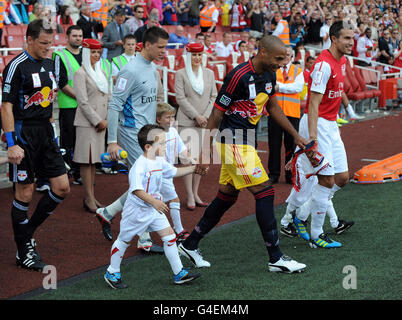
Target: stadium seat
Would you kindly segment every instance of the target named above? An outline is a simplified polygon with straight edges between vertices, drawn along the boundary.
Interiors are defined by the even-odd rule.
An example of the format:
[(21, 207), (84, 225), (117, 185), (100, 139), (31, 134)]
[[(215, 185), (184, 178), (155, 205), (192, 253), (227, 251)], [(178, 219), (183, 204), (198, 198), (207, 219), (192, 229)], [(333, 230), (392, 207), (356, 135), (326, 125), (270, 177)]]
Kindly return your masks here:
[(7, 35), (26, 35), (23, 32), (23, 30), (20, 25), (15, 25), (11, 24), (9, 25), (5, 25), (3, 28), (3, 32), (6, 32)]
[(22, 48), (19, 50), (15, 50), (9, 51), (9, 54), (15, 54), (13, 55), (20, 53), (23, 49), (25, 45), (25, 36), (21, 35), (8, 35), (7, 34), (5, 43), (7, 48)]
[(66, 34), (55, 33), (53, 36), (53, 46), (65, 46), (67, 42), (67, 38)]
[(2, 75), (4, 69), (6, 65), (3, 58), (0, 56), (0, 74)]
[(7, 66), (10, 62), (16, 55), (10, 54), (6, 56), (4, 56), (2, 57), (4, 61), (4, 65)]
[(371, 111), (375, 108), (375, 104), (376, 104), (378, 108), (379, 97), (381, 96), (381, 91), (379, 90), (373, 89), (371, 90), (367, 88), (365, 80), (364, 80), (361, 72), (364, 71), (357, 67), (354, 67), (354, 73), (360, 85), (360, 87), (361, 91), (365, 91), (371, 93), (371, 96), (369, 102), (369, 108)]

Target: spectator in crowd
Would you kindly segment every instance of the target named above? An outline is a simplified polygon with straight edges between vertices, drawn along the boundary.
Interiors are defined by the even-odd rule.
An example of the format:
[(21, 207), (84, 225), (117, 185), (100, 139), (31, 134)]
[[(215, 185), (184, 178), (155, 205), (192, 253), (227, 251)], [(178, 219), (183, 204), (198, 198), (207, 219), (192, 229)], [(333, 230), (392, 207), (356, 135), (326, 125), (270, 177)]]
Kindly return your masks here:
[(205, 33), (204, 46), (204, 51), (207, 55), (207, 57), (213, 60), (216, 60), (216, 56), (217, 56), (215, 49), (215, 45), (212, 44), (212, 42), (211, 35), (207, 33), (206, 35)]
[(370, 60), (371, 62), (374, 50), (374, 43), (371, 38), (372, 33), (370, 28), (366, 28), (366, 29), (363, 35), (358, 38), (356, 49), (358, 53), (358, 58), (363, 59), (363, 61), (359, 59), (356, 63), (359, 65), (363, 66), (367, 66), (371, 65)]
[[(380, 55), (378, 59), (377, 60), (382, 63), (389, 64), (393, 64), (394, 60), (393, 49), (392, 45), (390, 42), (390, 30), (386, 28), (383, 32), (383, 36), (379, 38), (379, 47)], [(385, 68), (384, 71), (386, 71)]]
[(305, 67), (303, 74), (305, 83), (308, 84), (310, 76), (311, 71), (311, 67), (314, 65), (315, 61), (315, 57), (313, 56), (308, 56), (306, 60)]
[(290, 38), (290, 45), (295, 48), (297, 44), (301, 42), (303, 43), (304, 42), (304, 38), (306, 33), (304, 27), (304, 22), (299, 12), (297, 12), (294, 16), (291, 23), (289, 28)]
[(125, 18), (134, 16), (133, 15), (133, 12), (131, 8), (127, 5), (125, 0), (119, 0), (117, 1), (116, 1), (115, 5), (112, 10), (109, 10), (109, 14), (110, 16), (114, 16), (116, 11), (121, 10), (119, 9), (124, 10), (125, 14)]
[(89, 38), (96, 39), (98, 38), (97, 33), (102, 31), (99, 30), (103, 30), (103, 26), (92, 17), (91, 13), (91, 9), (90, 5), (86, 4), (82, 4), (81, 11), (79, 20), (77, 21), (77, 25), (79, 25), (83, 30), (83, 37), (87, 39)]
[[(394, 66), (401, 68), (402, 68), (402, 41), (400, 41), (399, 44), (399, 48), (394, 57), (395, 61), (394, 64)], [(396, 70), (393, 72), (400, 72), (400, 70)]]
[(83, 1), (69, 0), (63, 0), (63, 5), (67, 5), (69, 7), (70, 15), (71, 19), (73, 20), (73, 24), (76, 24), (80, 17), (80, 10), (83, 3), (81, 2)]
[(399, 48), (400, 37), (398, 29), (394, 28), (393, 28), (391, 29), (390, 30), (390, 42), (392, 46), (393, 50), (393, 52), (395, 55)]
[(247, 44), (248, 44), (250, 36), (250, 33), (249, 32), (244, 30), (240, 35), (240, 39), (236, 41), (234, 49), (236, 50), (234, 51), (238, 51), (239, 49), (239, 45), (241, 41), (243, 41)]
[(325, 15), (325, 21), (323, 25), (320, 29), (320, 36), (322, 39), (322, 50), (329, 49), (331, 42), (329, 35), (329, 31), (331, 24), (332, 26), (333, 18), (330, 12)]
[(162, 23), (163, 19), (162, 8), (162, 0), (147, 0), (147, 9), (150, 14), (154, 8), (158, 10), (158, 22), (161, 23)]
[(248, 52), (248, 47), (246, 42), (241, 40), (239, 44), (238, 45), (238, 51), (235, 53), (237, 53), (239, 57), (244, 56), (244, 59), (247, 60), (250, 55), (249, 50)]
[(262, 38), (265, 32), (265, 15), (261, 10), (259, 1), (254, 0), (252, 7), (247, 14), (247, 18), (250, 18), (251, 22), (250, 29), (250, 35), (256, 38)]
[(158, 12), (156, 8), (154, 8), (150, 13), (146, 24), (139, 28), (138, 28), (134, 34), (135, 38), (136, 36), (137, 43), (142, 42), (143, 35), (145, 32), (145, 31), (154, 26), (158, 26), (159, 24), (159, 16)]
[(272, 34), (272, 35), (276, 36), (281, 39), (284, 44), (286, 45), (290, 45), (289, 28), (288, 22), (287, 21), (283, 19), (281, 12), (277, 11), (274, 14), (274, 19), (276, 23), (276, 27)]
[(318, 1), (314, 1), (315, 5), (308, 6), (308, 11), (305, 22), (306, 22), (306, 29), (305, 44), (308, 44), (316, 46), (321, 47), (320, 27), (322, 27), (324, 18), (322, 10)]
[(189, 19), (188, 19), (190, 27), (191, 26), (197, 26), (199, 25), (200, 17), (200, 6), (202, 2), (201, 0), (191, 0), (190, 8), (189, 13)]
[(178, 0), (177, 3), (176, 11), (177, 11), (178, 24), (185, 26), (188, 25), (189, 21), (189, 15), (191, 0)]
[(68, 6), (64, 5), (61, 5), (59, 11), (59, 15), (57, 15), (56, 19), (56, 23), (60, 25), (73, 25), (73, 21), (70, 16), (70, 10)]
[(162, 25), (176, 25), (177, 23), (177, 17), (175, 5), (172, 1), (168, 0), (163, 0), (162, 7), (163, 18)]
[[(190, 143), (189, 147), (192, 158), (198, 157), (202, 144), (203, 132), (206, 125), (214, 103), (217, 93), (213, 71), (202, 66), (202, 58), (204, 50), (204, 45), (197, 43), (191, 43), (186, 46), (187, 53), (186, 58), (187, 60), (186, 67), (177, 71), (175, 79), (175, 86), (176, 100), (179, 106), (177, 117), (180, 135), (185, 143)], [(187, 195), (187, 209), (194, 210), (196, 206), (203, 207), (209, 205), (202, 201), (198, 193), (201, 175), (195, 174), (184, 177), (184, 182)]]
[(243, 7), (242, 0), (235, 0), (233, 4), (230, 12), (231, 14), (231, 31), (234, 32), (241, 32), (247, 26), (246, 17), (246, 9), (244, 5)]
[(114, 21), (108, 24), (104, 30), (102, 38), (102, 43), (104, 47), (108, 49), (107, 54), (107, 59), (110, 60), (113, 58), (122, 54), (124, 50), (123, 45), (123, 40), (125, 35), (128, 34), (128, 27), (124, 24), (125, 18), (125, 13), (123, 9), (118, 9), (115, 14)]
[(200, 12), (200, 22), (201, 32), (214, 32), (219, 18), (219, 11), (215, 5), (214, 0), (207, 0), (206, 4)]
[(232, 41), (232, 36), (231, 32), (224, 32), (222, 42), (220, 42), (216, 43), (215, 50), (217, 57), (228, 57), (234, 50), (234, 49), (231, 43)]
[(141, 5), (138, 4), (133, 7), (134, 14), (133, 17), (129, 18), (125, 23), (128, 28), (128, 33), (130, 34), (134, 34), (137, 30), (137, 29), (141, 27), (145, 24), (144, 23), (143, 19), (145, 10)]
[(220, 13), (220, 22), (222, 26), (226, 27), (230, 26), (230, 17), (231, 1), (229, 0), (221, 0), (220, 2), (216, 1), (216, 5)]
[[(195, 39), (194, 41), (195, 43), (199, 43), (204, 45), (205, 37), (204, 33), (200, 32), (195, 35)], [(205, 49), (205, 46), (204, 47)]]
[(92, 213), (96, 213), (96, 209), (102, 205), (96, 199), (94, 190), (95, 178), (95, 164), (101, 162), (100, 156), (105, 150), (105, 134), (107, 127), (107, 117), (108, 103), (112, 90), (110, 69), (106, 68), (102, 68), (101, 58), (102, 50), (102, 45), (98, 40), (92, 39), (84, 39), (82, 43), (83, 48), (82, 55), (82, 67), (75, 72), (74, 77), (74, 89), (78, 105), (74, 123), (76, 127), (76, 141), (73, 161), (79, 163), (84, 192), (83, 208)]
[(257, 39), (253, 37), (249, 37), (249, 42), (248, 40), (247, 46), (250, 57), (252, 57), (256, 55), (258, 51)]
[[(181, 43), (180, 48), (183, 48), (189, 41), (187, 37), (185, 36), (184, 35), (184, 27), (180, 25), (177, 25), (176, 28), (175, 32), (170, 34), (168, 43)], [(169, 47), (168, 45), (168, 48), (175, 48), (171, 46)]]
[(44, 8), (42, 4), (38, 2), (36, 2), (33, 7), (33, 11), (32, 12), (29, 16), (29, 22), (33, 21), (40, 18), (41, 15)]

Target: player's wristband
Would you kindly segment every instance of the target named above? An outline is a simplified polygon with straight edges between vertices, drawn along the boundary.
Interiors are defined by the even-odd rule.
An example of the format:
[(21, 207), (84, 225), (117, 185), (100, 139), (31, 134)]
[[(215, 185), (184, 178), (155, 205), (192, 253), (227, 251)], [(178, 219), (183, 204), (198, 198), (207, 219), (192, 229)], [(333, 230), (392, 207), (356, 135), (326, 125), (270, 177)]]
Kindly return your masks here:
[(5, 134), (7, 142), (7, 145), (9, 148), (15, 145), (16, 143), (16, 137), (15, 132), (6, 132)]

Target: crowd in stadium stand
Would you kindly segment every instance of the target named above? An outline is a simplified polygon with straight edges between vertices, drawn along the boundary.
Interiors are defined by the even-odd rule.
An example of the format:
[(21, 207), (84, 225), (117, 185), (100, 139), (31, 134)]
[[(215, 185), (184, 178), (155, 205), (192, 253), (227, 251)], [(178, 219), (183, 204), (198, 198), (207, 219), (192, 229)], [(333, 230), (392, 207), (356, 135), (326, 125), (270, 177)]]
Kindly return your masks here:
[[(100, 38), (107, 24), (113, 21), (116, 10), (123, 9), (125, 14), (124, 23), (132, 35), (140, 28), (144, 29), (150, 20), (163, 27), (168, 25), (189, 26), (195, 32), (185, 32), (181, 26), (171, 33), (171, 42), (186, 44), (195, 41), (195, 34), (201, 31), (217, 34), (212, 39), (216, 43), (216, 53), (210, 46), (211, 55), (226, 56), (233, 50), (238, 52), (239, 42), (226, 44), (227, 40), (222, 35), (222, 31), (247, 32), (241, 40), (246, 42), (246, 50), (254, 54), (258, 40), (264, 34), (280, 35), (284, 30), (289, 32), (290, 45), (296, 50), (307, 46), (314, 46), (318, 49), (329, 47), (329, 26), (338, 19), (342, 19), (352, 24), (356, 30), (354, 56), (364, 59), (360, 64), (369, 65), (371, 60), (398, 66), (402, 65), (400, 43), (402, 16), (399, 0), (343, 0), (337, 1), (297, 0), (279, 1), (257, 0), (143, 0), (110, 1), (104, 0), (15, 0), (7, 1), (1, 0), (3, 12), (3, 20), (0, 24), (9, 25), (27, 24), (37, 18), (49, 19), (56, 31), (62, 33), (67, 25), (78, 24), (84, 28), (84, 37)], [(385, 72), (393, 70), (385, 67)], [(3, 42), (3, 47), (8, 45)]]

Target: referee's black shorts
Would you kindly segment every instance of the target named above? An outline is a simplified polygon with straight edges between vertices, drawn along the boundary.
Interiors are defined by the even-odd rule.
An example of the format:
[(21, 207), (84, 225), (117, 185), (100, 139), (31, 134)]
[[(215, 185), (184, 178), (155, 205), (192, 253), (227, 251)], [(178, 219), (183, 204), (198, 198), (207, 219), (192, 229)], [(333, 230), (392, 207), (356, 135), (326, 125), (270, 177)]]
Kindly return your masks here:
[(15, 122), (15, 132), (17, 139), (17, 143), (24, 151), (24, 157), (19, 165), (10, 164), (9, 176), (10, 181), (23, 184), (30, 184), (35, 182), (35, 178), (52, 178), (60, 176), (66, 173), (66, 167), (59, 148), (54, 138), (54, 130), (48, 118), (43, 120), (24, 120)]

